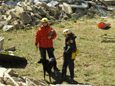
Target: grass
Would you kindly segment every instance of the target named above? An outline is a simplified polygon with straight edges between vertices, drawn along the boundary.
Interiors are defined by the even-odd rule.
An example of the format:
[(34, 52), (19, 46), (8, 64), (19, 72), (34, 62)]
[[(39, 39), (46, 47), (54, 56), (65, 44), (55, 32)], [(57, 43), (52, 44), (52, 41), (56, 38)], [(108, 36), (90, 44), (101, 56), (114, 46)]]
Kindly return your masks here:
[[(74, 62), (75, 62), (75, 75), (74, 79), (79, 83), (86, 84), (90, 84), (96, 86), (115, 86), (115, 57), (115, 44), (113, 43), (101, 43), (101, 42), (103, 39), (104, 38), (99, 36), (106, 34), (107, 35), (114, 36), (115, 31), (114, 25), (115, 19), (108, 18), (105, 20), (99, 18), (89, 19), (82, 18), (82, 22), (80, 19), (73, 23), (74, 19), (65, 23), (63, 23), (52, 25), (52, 26), (55, 30), (57, 32), (57, 36), (54, 41), (54, 46), (55, 50), (54, 53), (57, 60), (57, 64), (60, 69), (62, 69), (63, 60), (63, 56), (62, 58), (64, 43), (65, 39), (62, 34), (63, 30), (69, 27), (71, 27), (70, 29), (72, 30), (77, 37), (76, 42), (77, 47), (80, 51), (80, 52)], [(43, 69), (41, 64), (37, 64), (36, 62), (40, 59), (40, 56), (39, 49), (36, 53), (35, 43), (34, 45), (36, 30), (37, 32), (37, 27), (31, 29), (25, 28), (25, 30), (20, 30), (8, 32), (4, 32), (0, 31), (0, 36), (5, 38), (4, 43), (4, 49), (8, 48), (9, 47), (14, 46), (16, 47), (16, 51), (13, 53), (17, 56), (20, 56), (25, 58), (28, 60), (29, 64), (24, 68), (23, 69), (19, 68), (11, 68), (14, 70), (22, 76), (29, 77), (43, 81), (44, 83), (48, 83), (47, 82), (43, 80)], [(111, 28), (108, 30), (104, 30), (98, 29), (97, 24), (101, 21), (105, 21), (111, 23)], [(57, 77), (55, 77), (53, 73), (52, 76), (52, 80), (54, 84), (69, 84), (69, 82), (63, 81), (65, 82), (60, 82), (58, 78), (61, 76), (61, 70)], [(69, 71), (67, 68), (67, 75), (69, 79), (70, 73), (69, 75)], [(49, 77), (47, 75), (45, 79), (49, 81)]]

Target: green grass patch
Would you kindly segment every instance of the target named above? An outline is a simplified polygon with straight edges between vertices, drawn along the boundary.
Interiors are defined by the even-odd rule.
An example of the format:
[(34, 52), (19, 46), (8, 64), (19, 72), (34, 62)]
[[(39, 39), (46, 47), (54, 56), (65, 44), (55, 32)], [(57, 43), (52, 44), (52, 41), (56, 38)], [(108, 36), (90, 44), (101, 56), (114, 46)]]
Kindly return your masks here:
[(61, 24), (58, 24), (54, 26), (57, 26), (55, 27), (61, 28), (65, 28), (65, 25)]

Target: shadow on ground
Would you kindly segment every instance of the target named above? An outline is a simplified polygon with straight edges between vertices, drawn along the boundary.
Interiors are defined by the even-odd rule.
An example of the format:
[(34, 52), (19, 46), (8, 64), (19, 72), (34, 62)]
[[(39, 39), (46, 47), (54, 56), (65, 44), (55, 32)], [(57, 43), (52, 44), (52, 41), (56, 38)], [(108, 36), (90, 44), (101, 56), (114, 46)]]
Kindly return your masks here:
[(27, 60), (25, 58), (21, 57), (8, 55), (4, 54), (0, 54), (0, 65), (1, 67), (10, 68), (25, 68), (27, 64)]
[[(54, 72), (52, 72), (52, 78), (55, 80), (54, 83), (52, 79), (52, 83), (50, 83), (55, 85), (58, 84), (63, 84), (63, 82), (66, 82), (68, 84), (72, 84), (76, 85), (74, 84), (85, 85), (91, 85), (89, 84), (84, 83), (86, 84), (83, 83), (80, 83), (74, 80), (72, 83), (70, 80), (70, 76), (66, 76), (66, 80), (61, 81), (61, 79), (60, 81), (61, 75), (63, 73), (58, 72), (56, 77)], [(46, 82), (47, 84), (51, 84), (47, 81)], [(49, 76), (48, 75), (48, 77), (49, 77)]]
[(109, 26), (108, 27), (101, 29), (104, 30), (108, 30), (112, 27)]

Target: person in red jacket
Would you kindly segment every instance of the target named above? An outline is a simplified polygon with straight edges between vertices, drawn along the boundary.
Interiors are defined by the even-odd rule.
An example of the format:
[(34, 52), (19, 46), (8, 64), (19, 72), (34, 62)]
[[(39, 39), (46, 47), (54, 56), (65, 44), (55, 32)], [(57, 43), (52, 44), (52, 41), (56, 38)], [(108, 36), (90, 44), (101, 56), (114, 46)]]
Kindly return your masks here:
[[(46, 58), (46, 50), (48, 53), (49, 58), (55, 58), (54, 53), (53, 43), (53, 39), (55, 39), (57, 35), (55, 31), (54, 31), (52, 36), (50, 35), (49, 34), (52, 29), (53, 31), (53, 29), (48, 23), (48, 19), (47, 18), (43, 18), (42, 20), (42, 24), (39, 29), (38, 29), (36, 34), (35, 37), (35, 44), (37, 49), (39, 45), (39, 48), (41, 57), (39, 61), (38, 62), (41, 60), (45, 60)], [(55, 68), (59, 71), (60, 71), (57, 67)]]

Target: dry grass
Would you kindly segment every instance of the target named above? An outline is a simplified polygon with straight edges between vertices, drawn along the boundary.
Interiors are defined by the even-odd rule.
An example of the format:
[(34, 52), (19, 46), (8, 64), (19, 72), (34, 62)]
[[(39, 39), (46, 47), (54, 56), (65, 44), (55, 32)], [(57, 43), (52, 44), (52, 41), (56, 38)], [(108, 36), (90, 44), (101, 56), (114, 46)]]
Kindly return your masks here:
[[(57, 59), (57, 64), (60, 69), (62, 69), (63, 60), (62, 53), (63, 53), (64, 41), (65, 38), (62, 35), (62, 31), (67, 28), (69, 28), (74, 32), (77, 37), (76, 42), (78, 49), (79, 47), (80, 52), (75, 60), (75, 78), (74, 78), (78, 83), (89, 84), (96, 86), (115, 86), (115, 68), (114, 70), (115, 64), (115, 44), (113, 43), (101, 43), (102, 39), (101, 35), (108, 34), (106, 35), (114, 36), (115, 31), (114, 29), (115, 23), (115, 19), (110, 18), (104, 19), (98, 18), (100, 19), (87, 19), (83, 18), (85, 19), (80, 19), (75, 23), (74, 23), (71, 21), (66, 22), (61, 24), (64, 25), (64, 28), (60, 28), (60, 26), (58, 25), (53, 25), (52, 27), (56, 30), (57, 34), (57, 36), (55, 40), (54, 39), (55, 56)], [(5, 39), (4, 44), (4, 48), (7, 48), (14, 45), (16, 46), (16, 50), (14, 53), (15, 55), (25, 57), (29, 62), (29, 64), (23, 69), (22, 69), (16, 68), (18, 69), (13, 68), (13, 70), (14, 70), (22, 76), (30, 77), (41, 80), (46, 83), (48, 83), (47, 82), (43, 80), (43, 74), (42, 65), (36, 63), (40, 58), (39, 50), (38, 52), (35, 52), (36, 49), (34, 44), (35, 36), (37, 29), (32, 29), (25, 31), (21, 30), (9, 32), (0, 32), (0, 36), (3, 36)], [(104, 30), (98, 29), (97, 24), (101, 21), (103, 21), (111, 23), (111, 28), (108, 30)], [(60, 71), (56, 77), (53, 75), (52, 74), (53, 78), (52, 80), (54, 84), (60, 84), (58, 83), (67, 84), (70, 82), (60, 82), (58, 78), (62, 75), (59, 74), (63, 71)], [(49, 78), (47, 75), (46, 78), (49, 82)], [(69, 70), (68, 69), (67, 75), (70, 76), (69, 74)]]

